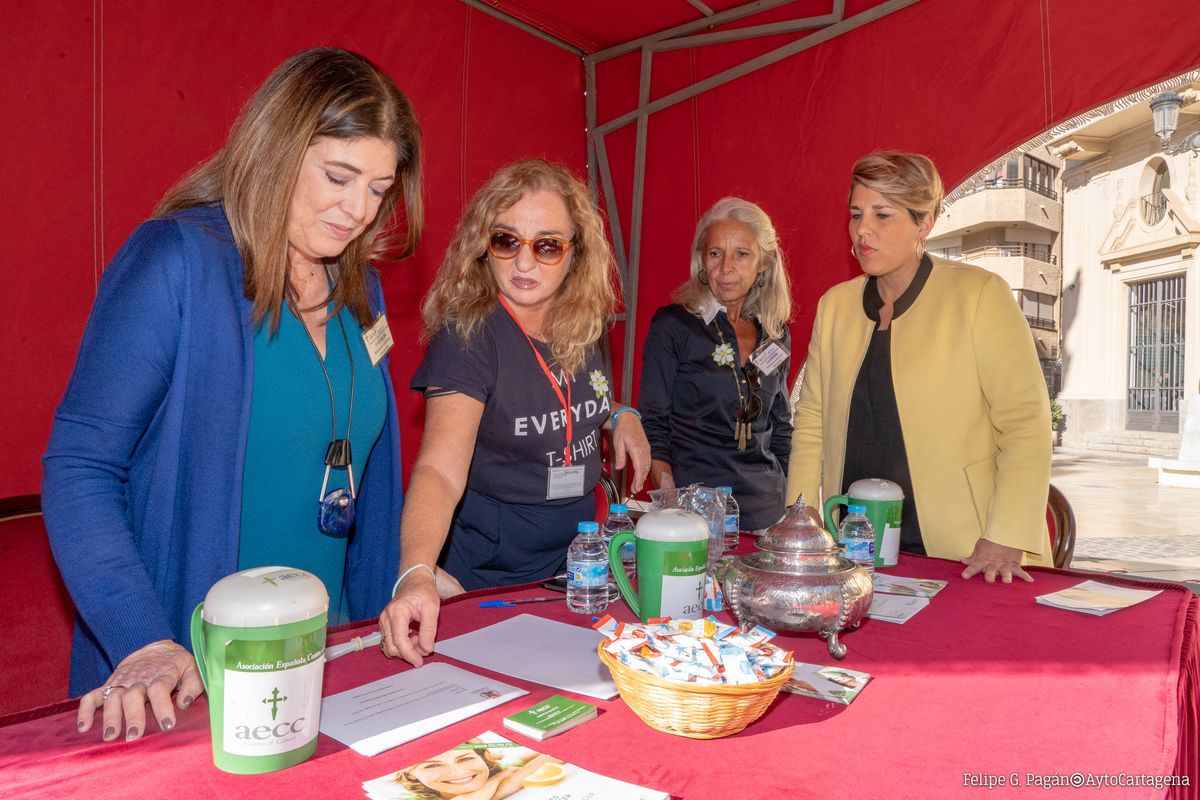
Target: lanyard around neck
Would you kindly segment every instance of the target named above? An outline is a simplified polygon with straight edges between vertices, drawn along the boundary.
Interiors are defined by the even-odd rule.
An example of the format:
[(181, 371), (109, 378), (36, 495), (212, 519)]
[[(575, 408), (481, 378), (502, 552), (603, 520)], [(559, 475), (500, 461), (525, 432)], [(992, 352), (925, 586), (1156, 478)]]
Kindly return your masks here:
[(565, 396), (540, 352), (503, 295), (498, 293), (497, 298), (502, 306), (509, 315), (525, 337), (536, 358), (539, 365), (564, 409), (566, 444), (564, 448), (564, 466), (571, 466), (571, 444), (573, 436), (571, 405), (571, 388), (570, 381), (566, 380), (566, 392)]

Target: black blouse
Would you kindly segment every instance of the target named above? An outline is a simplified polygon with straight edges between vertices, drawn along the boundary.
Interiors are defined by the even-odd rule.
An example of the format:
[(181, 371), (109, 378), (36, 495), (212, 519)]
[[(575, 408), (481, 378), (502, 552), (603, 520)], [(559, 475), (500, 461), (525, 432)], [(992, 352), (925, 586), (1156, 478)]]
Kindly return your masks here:
[[(739, 452), (734, 436), (734, 413), (739, 404), (739, 386), (743, 397), (749, 397), (750, 389), (742, 366), (736, 334), (723, 309), (708, 323), (679, 304), (660, 307), (653, 317), (644, 346), (638, 405), (654, 459), (671, 464), (676, 484), (681, 487), (693, 483), (714, 486), (730, 485), (741, 509), (743, 530), (758, 529), (772, 524), (782, 516), (792, 429), (787, 380), (790, 357), (768, 375), (762, 375), (758, 394), (763, 406), (745, 450)], [(786, 332), (779, 344), (790, 352), (790, 338)], [(730, 348), (719, 359), (714, 356), (723, 343)], [(768, 338), (757, 322), (759, 344)]]
[[(865, 478), (882, 478), (898, 484), (904, 493), (902, 512), (900, 550), (924, 555), (924, 548), (892, 376), (890, 345), (891, 326), (886, 330), (878, 330), (883, 301), (879, 294), (875, 277), (869, 277), (863, 291), (863, 311), (877, 325), (856, 380), (851, 398), (842, 486), (847, 489), (854, 481)], [(932, 270), (932, 262), (928, 256), (924, 256), (910, 285), (893, 304), (893, 320), (900, 317), (910, 307), (922, 290)]]

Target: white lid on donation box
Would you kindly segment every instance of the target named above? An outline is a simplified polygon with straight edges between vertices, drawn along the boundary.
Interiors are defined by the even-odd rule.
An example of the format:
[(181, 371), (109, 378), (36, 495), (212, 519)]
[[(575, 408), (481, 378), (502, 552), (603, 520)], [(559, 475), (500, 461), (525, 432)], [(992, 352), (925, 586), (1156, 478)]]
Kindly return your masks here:
[(863, 500), (904, 500), (904, 494), (899, 485), (891, 481), (875, 478), (856, 480), (847, 490), (845, 494), (853, 498)]
[(229, 575), (217, 582), (209, 591), (203, 605), (202, 616), (205, 622), (219, 626), (249, 628), (279, 625), (307, 620), (327, 612), (329, 600), (325, 586), (320, 579), (306, 571), (289, 567), (271, 566), (251, 569)]

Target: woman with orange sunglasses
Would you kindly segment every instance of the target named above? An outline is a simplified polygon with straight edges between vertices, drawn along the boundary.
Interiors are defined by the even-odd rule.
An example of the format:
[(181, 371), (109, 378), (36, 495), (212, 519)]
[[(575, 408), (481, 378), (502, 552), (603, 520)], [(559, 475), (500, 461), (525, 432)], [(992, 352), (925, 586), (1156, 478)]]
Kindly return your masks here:
[[(380, 618), (384, 652), (418, 665), (433, 649), (439, 603), (436, 567), (440, 565), (467, 590), (544, 579), (561, 570), (578, 522), (594, 518), (593, 493), (602, 469), (600, 430), (613, 428), (615, 467), (631, 462), (635, 492), (649, 471), (649, 446), (636, 411), (616, 405), (598, 346), (615, 303), (613, 256), (585, 186), (563, 168), (539, 159), (510, 164), (496, 173), (471, 200), (422, 307), (427, 352), (410, 385), (427, 397), (424, 436), (412, 474), (401, 525), (401, 571), (395, 596)], [(442, 584), (442, 597), (460, 589)], [(412, 622), (420, 624), (417, 636), (408, 632)]]

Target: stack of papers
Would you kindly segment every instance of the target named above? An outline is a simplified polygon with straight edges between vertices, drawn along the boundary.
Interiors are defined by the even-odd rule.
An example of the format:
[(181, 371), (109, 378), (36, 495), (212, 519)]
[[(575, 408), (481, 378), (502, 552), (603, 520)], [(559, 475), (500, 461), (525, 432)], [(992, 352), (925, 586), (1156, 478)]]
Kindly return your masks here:
[(1098, 581), (1088, 580), (1069, 588), (1036, 597), (1036, 603), (1062, 609), (1100, 616), (1141, 603), (1161, 593), (1161, 590), (1140, 590), (1127, 587), (1106, 584)]
[(877, 571), (872, 577), (875, 592), (871, 607), (867, 614), (869, 618), (900, 624), (904, 623), (929, 605), (929, 600), (946, 586), (948, 582), (944, 580), (911, 578), (881, 573)]
[(876, 593), (872, 600), (871, 606), (867, 614), (870, 618), (899, 624), (903, 624), (929, 605), (930, 601), (928, 597), (915, 597)]
[(432, 663), (323, 698), (319, 730), (364, 755), (371, 756), (467, 718), (520, 696), (527, 695), (528, 691), (443, 663)]
[(872, 576), (875, 592), (901, 595), (923, 597), (932, 597), (944, 588), (948, 582), (944, 580), (928, 579), (918, 579), (885, 574), (877, 572)]
[(485, 732), (444, 753), (434, 754), (410, 766), (362, 783), (369, 800), (416, 800), (420, 798), (517, 798), (527, 800), (669, 800), (668, 794), (604, 776), (517, 744), (491, 731)]

